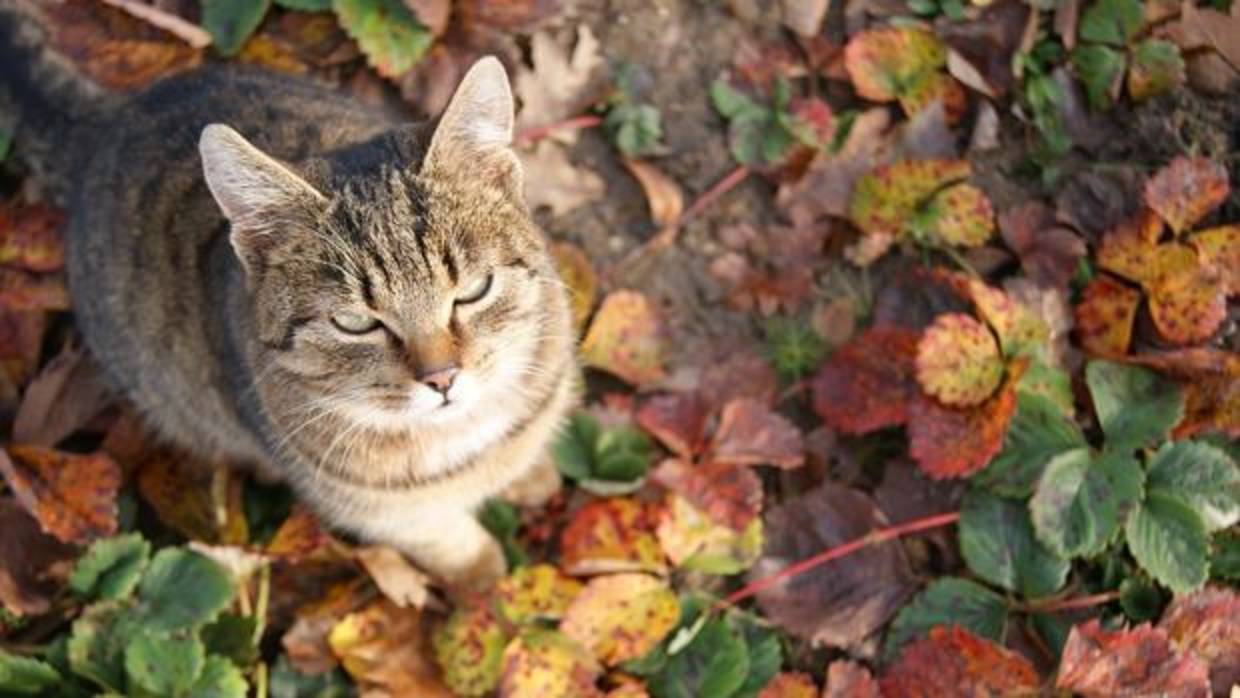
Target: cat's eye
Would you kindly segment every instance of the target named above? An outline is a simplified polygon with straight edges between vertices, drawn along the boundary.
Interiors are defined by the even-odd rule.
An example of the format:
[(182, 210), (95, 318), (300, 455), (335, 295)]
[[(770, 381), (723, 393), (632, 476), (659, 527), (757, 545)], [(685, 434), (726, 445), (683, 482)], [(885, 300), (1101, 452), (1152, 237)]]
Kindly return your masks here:
[(487, 294), (492, 286), (493, 274), (488, 274), (484, 277), (480, 277), (464, 288), (454, 301), (456, 305), (462, 305), (475, 303), (483, 299)]
[(351, 334), (364, 334), (379, 328), (381, 324), (377, 318), (366, 314), (348, 311), (342, 311), (332, 314), (331, 319), (332, 323), (342, 331)]

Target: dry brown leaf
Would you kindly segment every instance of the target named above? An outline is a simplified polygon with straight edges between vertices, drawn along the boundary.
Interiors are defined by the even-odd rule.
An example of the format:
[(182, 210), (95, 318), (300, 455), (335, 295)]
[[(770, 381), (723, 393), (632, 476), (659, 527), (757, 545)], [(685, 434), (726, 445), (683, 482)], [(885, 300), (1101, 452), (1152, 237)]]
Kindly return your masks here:
[[(546, 126), (579, 114), (588, 104), (591, 97), (587, 90), (604, 64), (600, 51), (600, 44), (587, 24), (578, 25), (575, 45), (571, 51), (561, 46), (549, 32), (539, 32), (531, 38), (531, 55), (532, 69), (519, 69), (514, 80), (514, 91), (522, 105), (516, 121), (517, 131)], [(561, 135), (570, 142), (575, 139), (575, 132), (568, 131)]]
[(75, 548), (60, 542), (41, 531), (38, 522), (15, 502), (9, 499), (0, 500), (0, 607), (17, 616), (39, 614), (47, 611), (58, 586), (57, 580), (69, 571), (65, 568), (75, 555)]
[(9, 445), (6, 453), (0, 451), (0, 472), (19, 503), (37, 519), (43, 530), (65, 543), (84, 544), (115, 533), (117, 529), (117, 494), (122, 478), (120, 467), (104, 453), (85, 455), (71, 454), (33, 445)]
[(680, 187), (673, 179), (649, 162), (625, 158), (623, 162), (625, 166), (641, 186), (648, 202), (652, 220), (658, 228), (663, 229), (676, 223), (679, 219), (684, 208), (684, 197)]
[(83, 426), (109, 403), (109, 390), (97, 369), (82, 350), (72, 347), (68, 347), (49, 362), (31, 382), (24, 393), (13, 423), (13, 441), (44, 446), (53, 446)]
[(575, 165), (569, 160), (567, 152), (563, 146), (548, 139), (539, 142), (532, 151), (520, 151), (519, 155), (525, 172), (525, 194), (527, 202), (531, 209), (537, 209), (544, 206), (549, 208), (553, 216), (560, 216), (601, 197), (605, 190), (605, 182), (597, 173), (585, 167)]
[(817, 35), (830, 5), (830, 0), (781, 0), (782, 17), (783, 23), (799, 36), (809, 38)]

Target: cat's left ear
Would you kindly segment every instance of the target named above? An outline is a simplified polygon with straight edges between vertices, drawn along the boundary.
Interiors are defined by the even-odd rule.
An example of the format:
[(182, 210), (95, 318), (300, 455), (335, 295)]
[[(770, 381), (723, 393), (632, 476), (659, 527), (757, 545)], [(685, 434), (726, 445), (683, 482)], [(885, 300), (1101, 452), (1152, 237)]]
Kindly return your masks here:
[(489, 55), (477, 61), (467, 72), (443, 114), (434, 132), (423, 163), (423, 172), (461, 173), (472, 176), (482, 175), (504, 180), (515, 187), (514, 191), (521, 191), (522, 170), (518, 158), (511, 148), (514, 125), (514, 102), (506, 71), (498, 59)]

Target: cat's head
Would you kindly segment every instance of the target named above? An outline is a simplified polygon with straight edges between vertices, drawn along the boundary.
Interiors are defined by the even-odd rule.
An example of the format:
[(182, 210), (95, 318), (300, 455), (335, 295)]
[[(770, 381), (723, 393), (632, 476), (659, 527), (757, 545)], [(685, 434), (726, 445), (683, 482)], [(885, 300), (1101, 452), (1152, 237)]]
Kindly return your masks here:
[(553, 375), (563, 373), (571, 342), (565, 295), (546, 247), (522, 200), (521, 165), (512, 149), (513, 101), (505, 70), (495, 58), (485, 58), (469, 71), (418, 158), (367, 168), (358, 176), (315, 186), (289, 166), (267, 156), (227, 126), (208, 125), (199, 139), (206, 181), (231, 226), (231, 243), (245, 270), (253, 305), (260, 398), (285, 428), (330, 413), (373, 430), (397, 430), (477, 419), (490, 410), (522, 411)]

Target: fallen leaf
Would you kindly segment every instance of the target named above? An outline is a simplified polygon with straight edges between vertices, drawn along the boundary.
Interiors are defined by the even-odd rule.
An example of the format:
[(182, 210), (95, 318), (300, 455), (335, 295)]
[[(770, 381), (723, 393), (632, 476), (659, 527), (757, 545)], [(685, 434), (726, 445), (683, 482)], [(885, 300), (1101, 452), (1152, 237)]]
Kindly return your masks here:
[(970, 170), (968, 162), (963, 160), (930, 159), (926, 160), (903, 160), (887, 165), (880, 165), (860, 179), (854, 188), (848, 211), (849, 218), (866, 234), (883, 233), (896, 236), (905, 234), (919, 208), (934, 194), (947, 185), (968, 177)]
[(12, 310), (49, 310), (60, 311), (69, 309), (69, 299), (63, 276), (59, 273), (51, 274), (35, 274), (12, 268), (0, 268), (0, 307)]
[(762, 502), (762, 482), (752, 470), (744, 466), (713, 461), (694, 464), (675, 459), (667, 459), (656, 468), (652, 475), (653, 480), (669, 490), (683, 497), (717, 524), (726, 526), (737, 532), (742, 532), (760, 514)]
[(398, 551), (390, 546), (377, 545), (357, 548), (353, 553), (379, 589), (392, 603), (401, 608), (412, 607), (418, 609), (423, 608), (428, 600), (430, 579), (425, 573), (411, 565), (409, 561)]
[(799, 36), (809, 38), (817, 35), (828, 10), (830, 4), (829, 0), (781, 0), (782, 20), (784, 24)]
[(881, 698), (879, 685), (868, 670), (856, 662), (841, 659), (832, 661), (827, 668), (826, 684), (822, 693), (822, 698)]
[[(213, 493), (213, 473), (215, 469), (227, 467), (222, 464), (208, 464), (194, 461), (186, 454), (164, 450), (152, 454), (138, 466), (138, 489), (144, 500), (150, 505), (165, 524), (189, 538), (210, 543), (240, 545), (246, 543), (248, 538), (247, 522), (242, 509), (241, 479), (231, 472), (227, 473), (223, 502), (216, 502)], [(224, 514), (224, 520), (217, 519), (219, 510)]]
[(1097, 253), (1097, 261), (1099, 266), (1120, 276), (1145, 285), (1155, 280), (1157, 269), (1154, 260), (1163, 228), (1163, 222), (1152, 209), (1144, 208), (1136, 215), (1125, 220), (1105, 235)]
[[(757, 602), (769, 619), (785, 630), (814, 644), (845, 648), (853, 646), (884, 625), (914, 591), (916, 585), (901, 545), (884, 543), (862, 549), (842, 560), (831, 561), (758, 593)], [(749, 573), (750, 580), (761, 578), (805, 558), (866, 535), (888, 524), (870, 498), (862, 492), (828, 482), (805, 494), (789, 499), (765, 513), (768, 540), (762, 557)]]
[(437, 628), (432, 641), (437, 661), (443, 670), (445, 683), (456, 693), (463, 696), (481, 696), (489, 694), (500, 680), (504, 650), (511, 637), (487, 605), (459, 606), (442, 626)]
[(652, 221), (658, 229), (664, 229), (677, 223), (684, 208), (683, 192), (680, 187), (674, 180), (651, 163), (645, 161), (625, 158), (623, 164), (639, 183), (646, 197)]
[(570, 53), (547, 32), (536, 32), (530, 40), (531, 69), (519, 68), (514, 80), (514, 92), (522, 104), (515, 124), (518, 131), (550, 125), (579, 114), (594, 96), (587, 92), (604, 64), (599, 43), (588, 25), (580, 24), (577, 28), (575, 45)]
[(1103, 630), (1098, 620), (1094, 619), (1072, 628), (1062, 653), (1056, 687), (1082, 694), (1087, 697), (1102, 696), (1151, 694), (1188, 697), (1210, 695), (1208, 668), (1204, 662), (1191, 654), (1175, 652), (1165, 631), (1144, 624), (1128, 630), (1110, 631)]
[(0, 306), (0, 366), (8, 380), (15, 386), (25, 384), (37, 369), (43, 336), (47, 321), (46, 314), (40, 311), (9, 310)]
[(549, 564), (538, 564), (519, 568), (497, 584), (495, 591), (495, 606), (501, 617), (513, 625), (525, 625), (542, 620), (559, 620), (582, 590), (582, 584), (573, 578), (565, 576), (558, 568)]
[(734, 399), (743, 398), (753, 399), (773, 406), (779, 390), (778, 378), (769, 361), (751, 347), (730, 345), (709, 350), (705, 354), (708, 358), (707, 364), (699, 369), (698, 390), (707, 404), (716, 408)]
[(946, 50), (933, 33), (917, 27), (885, 27), (865, 31), (854, 35), (845, 47), (844, 57), (845, 67), (856, 91), (863, 98), (882, 102), (900, 100), (907, 114), (916, 113), (915, 105), (909, 99), (947, 76), (941, 72), (946, 63)]
[(514, 32), (527, 32), (552, 17), (563, 9), (563, 0), (454, 0), (453, 9), (466, 29), (475, 32), (482, 28), (490, 30), (504, 30)]
[(517, 151), (525, 174), (525, 198), (531, 210), (547, 207), (553, 216), (561, 216), (601, 197), (607, 186), (598, 174), (583, 166), (573, 165), (564, 146), (547, 139), (536, 144), (532, 150)]
[(818, 688), (809, 674), (798, 672), (780, 672), (762, 689), (757, 698), (819, 698)]
[(604, 665), (611, 666), (642, 657), (656, 646), (677, 624), (681, 613), (676, 595), (666, 582), (646, 574), (627, 573), (594, 577), (569, 605), (559, 626), (560, 632), (579, 643)]
[(120, 468), (111, 458), (101, 453), (86, 455), (69, 454), (34, 445), (9, 445), (6, 454), (0, 454), (0, 472), (20, 504), (38, 520), (43, 531), (66, 543), (83, 544), (115, 533), (117, 529), (117, 494), (122, 477)]
[(1226, 199), (1229, 189), (1227, 170), (1222, 165), (1204, 157), (1178, 157), (1149, 179), (1144, 187), (1144, 202), (1166, 221), (1177, 235), (1181, 234), (1208, 214)]
[(499, 698), (596, 698), (602, 695), (595, 685), (601, 669), (590, 653), (574, 641), (560, 633), (550, 630), (532, 629), (524, 632), (504, 649), (503, 666), (498, 693)]
[[(1031, 9), (1023, 3), (1010, 0), (1002, 0), (987, 4), (976, 19), (940, 24), (934, 28), (949, 50), (947, 66), (954, 77), (992, 98), (1001, 98), (1012, 88), (1016, 79), (1012, 66), (1013, 56), (1022, 49)], [(975, 79), (965, 81), (959, 71), (962, 63), (967, 65)]]
[(621, 290), (608, 294), (595, 316), (581, 347), (582, 358), (587, 365), (609, 372), (636, 386), (644, 386), (658, 381), (664, 377), (664, 364), (668, 351), (666, 330), (655, 307), (644, 295), (637, 291)]
[(38, 615), (48, 610), (75, 553), (75, 549), (42, 532), (39, 523), (15, 501), (6, 498), (0, 501), (0, 606), (9, 613), (19, 616)]
[(835, 351), (813, 379), (814, 409), (830, 427), (844, 433), (862, 434), (886, 427), (903, 424), (908, 419), (908, 404), (918, 391), (915, 379), (915, 360), (919, 336), (917, 332), (895, 327), (873, 327)]
[(683, 496), (669, 492), (656, 531), (658, 541), (663, 551), (676, 567), (715, 575), (731, 575), (740, 573), (752, 566), (762, 552), (763, 542), (763, 528), (761, 519), (755, 517), (740, 531), (718, 522)]
[(636, 422), (674, 454), (688, 462), (705, 448), (705, 429), (710, 413), (709, 408), (701, 394), (696, 392), (672, 393), (655, 396), (642, 402), (635, 415)]
[(713, 461), (738, 465), (771, 465), (786, 469), (797, 468), (804, 464), (804, 444), (800, 430), (789, 420), (769, 409), (758, 401), (744, 398), (731, 401), (725, 405), (709, 449)]
[(452, 0), (403, 0), (405, 5), (412, 11), (420, 23), (430, 30), (432, 34), (437, 37), (443, 34), (448, 25), (452, 8)]
[(910, 455), (916, 460), (921, 470), (932, 478), (964, 477), (980, 470), (1001, 450), (1008, 425), (1015, 410), (1016, 402), (1015, 384), (1021, 371), (1010, 367), (1006, 383), (1000, 391), (986, 401), (972, 408), (958, 409), (945, 406), (930, 398), (919, 395), (908, 408), (908, 431)]
[(597, 499), (578, 510), (561, 534), (561, 565), (566, 572), (576, 576), (622, 572), (649, 572), (661, 574), (666, 572), (666, 566), (658, 543), (654, 536), (655, 516), (649, 507), (631, 498)]
[(1117, 357), (1127, 354), (1140, 297), (1140, 293), (1107, 275), (1099, 275), (1083, 290), (1081, 303), (1075, 307), (1075, 318), (1080, 344), (1087, 352), (1104, 357)]
[(333, 627), (328, 638), (329, 645), (347, 671), (365, 690), (378, 689), (395, 696), (404, 695), (451, 698), (454, 694), (441, 682), (423, 631), (421, 613), (414, 609), (403, 609), (385, 599), (374, 602), (358, 612), (349, 614)]
[(1188, 46), (1184, 48), (1194, 48), (1200, 46), (1209, 46), (1217, 52), (1217, 56), (1233, 74), (1240, 72), (1240, 41), (1237, 37), (1240, 30), (1240, 17), (1234, 12), (1228, 14), (1210, 7), (1198, 7), (1194, 4), (1185, 4), (1182, 9), (1183, 28), (1196, 46)]
[(64, 264), (64, 245), (61, 232), (64, 222), (64, 213), (45, 204), (36, 204), (20, 207), (9, 205), (0, 206), (0, 264), (10, 265), (34, 272), (51, 272), (60, 270)]
[(1034, 667), (1022, 656), (987, 639), (979, 637), (957, 626), (932, 628), (928, 637), (917, 640), (905, 648), (896, 662), (887, 671), (880, 681), (883, 695), (931, 696), (1032, 695), (1038, 692), (1040, 680)]
[(373, 588), (361, 578), (350, 581), (333, 584), (322, 597), (311, 603), (297, 609), (295, 621), (281, 638), (281, 644), (290, 662), (298, 671), (313, 675), (329, 672), (338, 666), (338, 660), (328, 642), (329, 634), (341, 619), (373, 600)]
[(882, 160), (886, 141), (884, 134), (890, 126), (891, 117), (885, 108), (873, 108), (860, 113), (855, 119), (842, 146), (834, 154), (827, 149), (819, 153), (799, 180), (782, 184), (778, 192), (776, 204), (794, 220), (816, 220), (827, 216), (846, 217), (856, 182)]
[(955, 407), (968, 407), (981, 403), (993, 394), (1003, 380), (1004, 365), (995, 338), (986, 327), (968, 315), (960, 314), (945, 314), (938, 317), (919, 340), (916, 361), (916, 375), (924, 391), (946, 404)]
[(1076, 270), (1080, 259), (1085, 256), (1087, 250), (1084, 242), (1073, 230), (1056, 224), (1054, 212), (1050, 207), (1035, 201), (1021, 205), (1003, 212), (998, 218), (998, 225), (1005, 243), (1019, 256), (1024, 274), (1037, 284), (1054, 288), (1065, 288)]
[(332, 540), (329, 534), (323, 530), (316, 516), (308, 509), (303, 506), (297, 505), (283, 522), (267, 545), (265, 551), (267, 555), (286, 560), (293, 564), (298, 564), (322, 552), (328, 547)]
[[(1216, 332), (1227, 316), (1227, 297), (1223, 273), (1213, 265), (1201, 264), (1193, 257), (1190, 266), (1176, 268), (1177, 262), (1168, 263), (1166, 271), (1148, 288), (1150, 312), (1159, 334), (1173, 343), (1183, 345), (1205, 341)], [(1187, 260), (1192, 256), (1180, 245), (1161, 245), (1159, 259), (1171, 256)]]
[(590, 259), (580, 247), (569, 242), (556, 241), (550, 247), (557, 271), (569, 290), (574, 323), (578, 336), (584, 332), (598, 292), (598, 278)]
[(1195, 248), (1203, 263), (1215, 267), (1225, 276), (1221, 281), (1225, 295), (1240, 295), (1240, 224), (1217, 227), (1195, 233), (1190, 239), (1190, 243)]
[(14, 419), (12, 437), (15, 442), (51, 447), (82, 427), (107, 406), (111, 400), (110, 390), (95, 366), (81, 349), (66, 347), (62, 352), (45, 365), (26, 388)]
[(1164, 613), (1157, 627), (1166, 633), (1176, 651), (1186, 654), (1194, 655), (1208, 665), (1214, 695), (1225, 695), (1230, 687), (1240, 683), (1240, 598), (1234, 590), (1216, 587), (1209, 587), (1189, 595), (1176, 597)]

